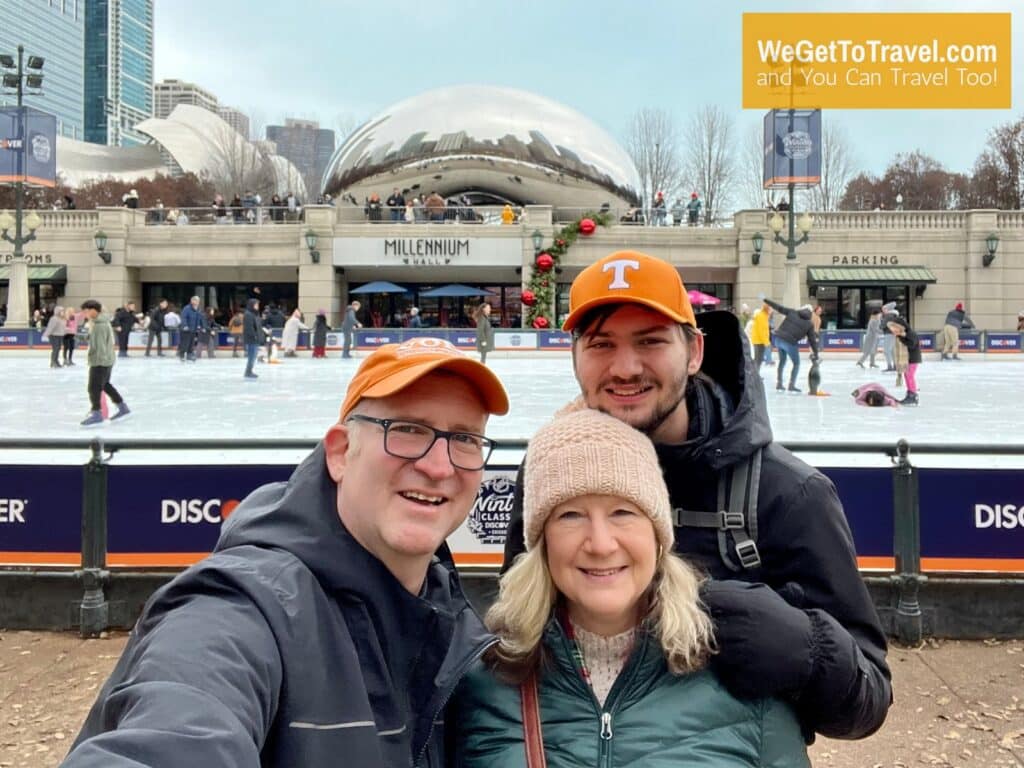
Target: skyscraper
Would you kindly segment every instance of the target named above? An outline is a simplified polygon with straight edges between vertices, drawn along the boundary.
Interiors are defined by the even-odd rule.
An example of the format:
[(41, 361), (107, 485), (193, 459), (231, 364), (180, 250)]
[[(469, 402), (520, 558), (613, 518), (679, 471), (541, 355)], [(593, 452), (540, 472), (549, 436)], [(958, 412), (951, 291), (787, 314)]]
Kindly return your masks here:
[(208, 91), (195, 84), (175, 79), (166, 79), (154, 85), (154, 117), (162, 119), (166, 118), (178, 104), (187, 104), (201, 107), (217, 114), (218, 109), (218, 98)]
[(266, 138), (276, 143), (278, 149), (277, 153), (292, 162), (302, 176), (307, 188), (308, 194), (314, 195), (321, 191), (321, 179), (334, 151), (335, 136), (333, 130), (319, 128), (318, 122), (286, 118), (284, 126), (266, 126)]
[[(24, 45), (26, 61), (28, 56), (44, 57), (42, 96), (26, 94), (22, 103), (57, 116), (57, 134), (81, 140), (84, 136), (83, 101), (83, 70), (84, 0), (62, 0), (58, 2), (46, 2), (42, 0), (0, 0), (0, 54), (7, 54), (17, 58), (17, 45)], [(16, 105), (16, 95), (0, 95), (0, 105)]]
[(153, 116), (153, 0), (87, 0), (85, 16), (85, 78), (84, 95), (85, 139), (91, 142), (112, 145), (132, 145), (146, 142), (146, 138), (133, 130), (137, 123)]
[(250, 126), (250, 121), (248, 116), (244, 113), (232, 107), (224, 106), (220, 106), (216, 111), (223, 120), (245, 138), (249, 140)]

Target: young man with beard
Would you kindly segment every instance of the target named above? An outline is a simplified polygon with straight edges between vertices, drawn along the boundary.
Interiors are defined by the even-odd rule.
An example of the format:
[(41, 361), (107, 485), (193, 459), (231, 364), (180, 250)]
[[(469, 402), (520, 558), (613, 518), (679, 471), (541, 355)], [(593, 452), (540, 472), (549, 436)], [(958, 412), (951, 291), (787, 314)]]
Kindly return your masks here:
[[(817, 732), (833, 738), (862, 738), (882, 725), (892, 698), (885, 639), (876, 612), (857, 568), (852, 537), (834, 486), (825, 476), (773, 442), (761, 381), (753, 370), (748, 344), (735, 316), (723, 310), (694, 314), (678, 272), (671, 265), (641, 253), (626, 251), (610, 254), (580, 272), (570, 291), (570, 313), (562, 327), (573, 333), (573, 365), (586, 405), (614, 416), (647, 434), (655, 443), (672, 502), (678, 552), (701, 566), (710, 577), (702, 596), (715, 621), (718, 650), (711, 665), (732, 694), (745, 698), (778, 697), (792, 701), (808, 740)], [(505, 549), (505, 568), (523, 549), (521, 474)]]
[(464, 521), (476, 497), (493, 443), (483, 435), (489, 415), (507, 413), (508, 399), (500, 382), (487, 368), (442, 339), (420, 338), (381, 347), (365, 359), (349, 385), (339, 419), (287, 482), (266, 485), (249, 494), (224, 525), (215, 552), (153, 595), (63, 765), (67, 768), (262, 766), (332, 767), (445, 766), (443, 710), (461, 677), (496, 639), (488, 633), (462, 593), (445, 539)]

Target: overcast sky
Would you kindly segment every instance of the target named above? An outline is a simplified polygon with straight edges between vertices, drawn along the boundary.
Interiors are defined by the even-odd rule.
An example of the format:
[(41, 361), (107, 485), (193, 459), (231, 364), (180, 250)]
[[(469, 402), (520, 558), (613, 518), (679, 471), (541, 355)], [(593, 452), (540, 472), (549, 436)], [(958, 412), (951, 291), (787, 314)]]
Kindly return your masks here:
[(323, 127), (348, 130), (387, 106), (415, 94), (444, 85), (472, 83), (518, 87), (567, 104), (592, 119), (621, 141), (631, 114), (645, 106), (669, 110), (683, 127), (688, 116), (703, 104), (716, 104), (734, 114), (738, 136), (746, 136), (751, 125), (759, 125), (764, 111), (741, 109), (741, 19), (743, 11), (779, 12), (844, 11), (1013, 11), (1013, 110), (845, 110), (825, 112), (825, 120), (840, 124), (849, 135), (858, 167), (880, 174), (896, 153), (922, 149), (953, 171), (969, 172), (991, 128), (1022, 115), (1024, 79), (1021, 2), (796, 2), (684, 2), (680, 0), (519, 0), (515, 3), (437, 0), (415, 3), (385, 3), (345, 0), (291, 0), (275, 3), (216, 3), (205, 0), (156, 0), (155, 33), (155, 79), (176, 78), (194, 82), (213, 92), (222, 103), (242, 109), (260, 126), (291, 116), (318, 119)]

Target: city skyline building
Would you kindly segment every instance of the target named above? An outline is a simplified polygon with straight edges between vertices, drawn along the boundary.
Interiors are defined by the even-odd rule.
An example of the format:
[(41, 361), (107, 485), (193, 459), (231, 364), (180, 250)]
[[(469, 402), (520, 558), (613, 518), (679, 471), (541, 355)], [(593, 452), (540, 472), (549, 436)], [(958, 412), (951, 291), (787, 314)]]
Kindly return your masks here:
[[(23, 101), (25, 105), (55, 115), (57, 119), (57, 135), (82, 140), (85, 126), (83, 107), (85, 0), (0, 0), (0, 53), (10, 55), (17, 59), (17, 47), (23, 45), (25, 57), (39, 56), (44, 59), (42, 94), (37, 96), (31, 88), (25, 91)], [(1, 93), (0, 106), (11, 106), (17, 103), (16, 93)]]
[(246, 139), (250, 139), (250, 120), (248, 116), (236, 108), (227, 106), (219, 106), (216, 112), (225, 122), (236, 130), (241, 135)]
[(287, 118), (284, 125), (269, 125), (266, 129), (266, 138), (276, 143), (278, 155), (288, 159), (299, 171), (310, 194), (317, 194), (322, 191), (321, 180), (334, 152), (335, 142), (334, 130), (320, 128), (317, 121)]
[(165, 79), (153, 85), (154, 107), (153, 116), (160, 119), (166, 118), (178, 104), (188, 104), (200, 107), (217, 114), (219, 107), (219, 103), (217, 97), (209, 91), (196, 84), (176, 79)]
[(134, 129), (136, 124), (153, 116), (153, 0), (89, 0), (85, 6), (85, 64), (84, 95), (85, 141), (108, 145), (129, 146), (146, 143), (146, 137)]

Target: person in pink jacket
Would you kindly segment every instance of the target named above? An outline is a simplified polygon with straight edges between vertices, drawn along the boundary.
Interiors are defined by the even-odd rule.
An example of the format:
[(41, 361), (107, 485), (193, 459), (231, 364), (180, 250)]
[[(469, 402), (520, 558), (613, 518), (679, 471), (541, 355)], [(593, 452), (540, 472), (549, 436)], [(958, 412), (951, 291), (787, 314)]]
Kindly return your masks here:
[(891, 406), (896, 407), (899, 405), (899, 399), (890, 393), (881, 385), (874, 382), (870, 382), (859, 387), (851, 393), (858, 405), (863, 405), (873, 407)]

